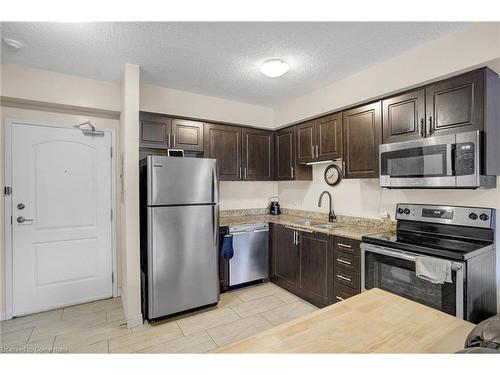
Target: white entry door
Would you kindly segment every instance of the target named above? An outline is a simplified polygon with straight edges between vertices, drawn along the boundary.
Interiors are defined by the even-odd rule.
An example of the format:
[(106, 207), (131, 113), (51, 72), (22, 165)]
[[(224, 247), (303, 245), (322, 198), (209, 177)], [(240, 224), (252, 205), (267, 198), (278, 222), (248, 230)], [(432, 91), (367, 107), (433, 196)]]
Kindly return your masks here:
[(12, 127), (12, 194), (13, 278), (12, 303), (13, 317), (112, 296), (112, 235), (111, 210), (112, 206), (111, 163), (111, 135), (106, 131), (104, 137), (85, 136), (79, 129), (18, 124), (14, 123)]

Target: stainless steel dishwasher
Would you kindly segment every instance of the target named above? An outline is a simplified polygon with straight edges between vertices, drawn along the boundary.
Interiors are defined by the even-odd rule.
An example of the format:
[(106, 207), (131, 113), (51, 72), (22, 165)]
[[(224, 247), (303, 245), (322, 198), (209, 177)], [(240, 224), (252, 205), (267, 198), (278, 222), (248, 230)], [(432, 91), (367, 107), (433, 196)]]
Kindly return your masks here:
[(234, 225), (229, 227), (229, 233), (233, 235), (233, 245), (234, 255), (229, 262), (229, 286), (233, 286), (258, 280), (268, 278), (269, 274), (269, 246), (268, 241), (269, 227), (268, 223), (253, 223), (251, 224)]

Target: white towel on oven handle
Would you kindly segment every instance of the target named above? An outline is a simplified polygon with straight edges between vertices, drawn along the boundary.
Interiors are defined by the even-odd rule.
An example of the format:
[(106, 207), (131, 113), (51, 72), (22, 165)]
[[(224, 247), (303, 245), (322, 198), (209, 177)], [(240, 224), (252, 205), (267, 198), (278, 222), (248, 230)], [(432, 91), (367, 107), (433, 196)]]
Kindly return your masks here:
[(444, 284), (445, 282), (452, 283), (452, 264), (449, 260), (431, 257), (417, 256), (415, 264), (416, 276), (418, 277), (436, 284)]

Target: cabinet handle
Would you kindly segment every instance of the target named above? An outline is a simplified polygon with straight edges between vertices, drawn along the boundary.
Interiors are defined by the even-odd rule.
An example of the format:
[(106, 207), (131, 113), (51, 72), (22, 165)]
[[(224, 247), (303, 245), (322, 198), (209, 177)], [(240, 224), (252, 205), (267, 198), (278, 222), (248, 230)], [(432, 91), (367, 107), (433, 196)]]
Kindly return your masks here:
[(240, 167), (239, 170), (239, 178), (241, 181), (242, 177), (242, 167)]
[(316, 145), (316, 157), (318, 160), (319, 156), (319, 145)]
[(345, 161), (342, 161), (342, 172), (344, 178), (346, 175), (346, 165)]
[(297, 232), (295, 231), (293, 231), (294, 238), (293, 239), (293, 244), (296, 245), (296, 241), (297, 243), (296, 238)]
[(315, 157), (315, 145), (312, 145), (311, 148), (311, 155), (314, 160)]
[(342, 280), (350, 282), (352, 281), (351, 278), (347, 277), (337, 274), (336, 276), (338, 276), (336, 277)]
[(344, 298), (340, 297), (341, 296), (336, 296), (335, 298), (340, 301), (344, 301)]
[(174, 132), (173, 137), (173, 147), (176, 147), (176, 136)]
[(171, 139), (171, 135), (169, 132), (168, 137), (168, 143), (167, 147), (170, 148), (171, 148), (171, 141), (170, 143)]
[(341, 243), (337, 243), (338, 246), (351, 249), (352, 247), (353, 246)]
[(294, 170), (293, 166), (290, 167), (291, 173), (291, 179), (295, 178), (294, 177)]
[(348, 265), (349, 265), (353, 264), (349, 261), (344, 260), (339, 258), (337, 258), (337, 262)]
[(433, 132), (432, 122), (433, 124), (432, 120), (432, 116), (429, 116), (428, 122), (429, 120), (429, 125), (428, 134), (431, 135), (432, 135), (434, 131)]
[(246, 181), (247, 177), (247, 169), (248, 168), (244, 167), (244, 178)]
[(424, 118), (421, 118), (420, 121), (420, 125), (419, 134), (423, 137), (425, 136), (424, 131)]

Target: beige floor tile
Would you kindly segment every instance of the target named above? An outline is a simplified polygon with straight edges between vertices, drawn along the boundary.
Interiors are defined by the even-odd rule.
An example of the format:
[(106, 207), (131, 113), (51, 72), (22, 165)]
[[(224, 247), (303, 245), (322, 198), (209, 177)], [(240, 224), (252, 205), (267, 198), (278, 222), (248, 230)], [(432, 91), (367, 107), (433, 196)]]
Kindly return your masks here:
[(109, 347), (110, 353), (132, 353), (176, 339), (182, 337), (184, 337), (176, 322), (171, 322), (163, 324), (156, 325), (128, 335), (114, 338), (109, 340)]
[(108, 324), (97, 326), (77, 333), (69, 333), (56, 336), (54, 347), (62, 348), (66, 348), (72, 352), (85, 346), (116, 337), (129, 335), (131, 331), (125, 326), (120, 326)]
[(14, 346), (23, 345), (27, 344), (30, 337), (34, 329), (33, 327), (27, 328), (6, 333), (2, 332), (0, 334), (0, 342), (1, 346)]
[(106, 311), (106, 321), (107, 323), (114, 322), (119, 322), (123, 323), (126, 322), (126, 318), (122, 307), (117, 308), (112, 310)]
[(224, 346), (228, 344), (251, 336), (273, 327), (269, 322), (260, 316), (253, 316), (231, 323), (208, 330), (208, 332), (218, 346)]
[(97, 320), (102, 321), (106, 321), (107, 311), (105, 310), (93, 311), (81, 310), (68, 310), (64, 309), (61, 319), (63, 321), (77, 321), (81, 322), (86, 321), (93, 321)]
[(142, 353), (206, 353), (218, 347), (208, 334), (207, 332), (202, 332), (177, 339), (139, 351)]
[(234, 311), (229, 308), (223, 308), (210, 311), (200, 314), (185, 318), (177, 321), (184, 335), (188, 336), (189, 335), (222, 325), (241, 319)]
[[(108, 341), (106, 340), (101, 340), (103, 341), (96, 342), (91, 344), (76, 348), (73, 348), (69, 349), (69, 353), (95, 354), (105, 354), (109, 353), (108, 346)], [(58, 347), (55, 344), (54, 349), (55, 352)], [(64, 350), (63, 352), (60, 353), (64, 353)]]
[[(15, 353), (40, 354), (44, 354), (51, 353), (55, 337), (53, 337), (27, 344), (23, 344), (9, 345), (5, 353)], [(4, 351), (6, 349), (4, 346)]]
[(279, 293), (274, 296), (278, 298), (286, 304), (290, 304), (301, 300), (300, 298), (290, 293), (285, 291), (286, 292)]
[(240, 289), (234, 292), (243, 302), (247, 302), (253, 299), (261, 298), (267, 296), (277, 294), (283, 292), (283, 290), (275, 285), (271, 283), (267, 283), (261, 284)]
[(261, 314), (263, 317), (275, 326), (300, 317), (310, 313), (318, 309), (313, 306), (302, 301), (298, 301), (291, 304), (285, 305), (276, 309), (265, 312)]
[(272, 296), (268, 296), (256, 299), (253, 299), (247, 302), (231, 307), (238, 315), (244, 318), (260, 313), (274, 309), (281, 306), (285, 305), (285, 303), (275, 296), (271, 295)]
[[(31, 341), (36, 341), (50, 337), (68, 334), (76, 334), (80, 332), (84, 332), (94, 327), (99, 326), (106, 324), (105, 317), (101, 317), (103, 316), (94, 319), (72, 320), (63, 320), (46, 324), (37, 325), (34, 329), (32, 334), (30, 338)], [(114, 325), (118, 325), (117, 323)]]
[(240, 299), (238, 297), (235, 293), (227, 292), (220, 295), (220, 300), (217, 307), (221, 308), (228, 307), (232, 307), (242, 303), (244, 302)]
[(5, 333), (11, 332), (28, 328), (33, 327), (37, 325), (46, 324), (60, 320), (63, 310), (64, 309), (58, 309), (45, 312), (29, 315), (12, 319), (5, 321), (0, 321), (0, 332)]

